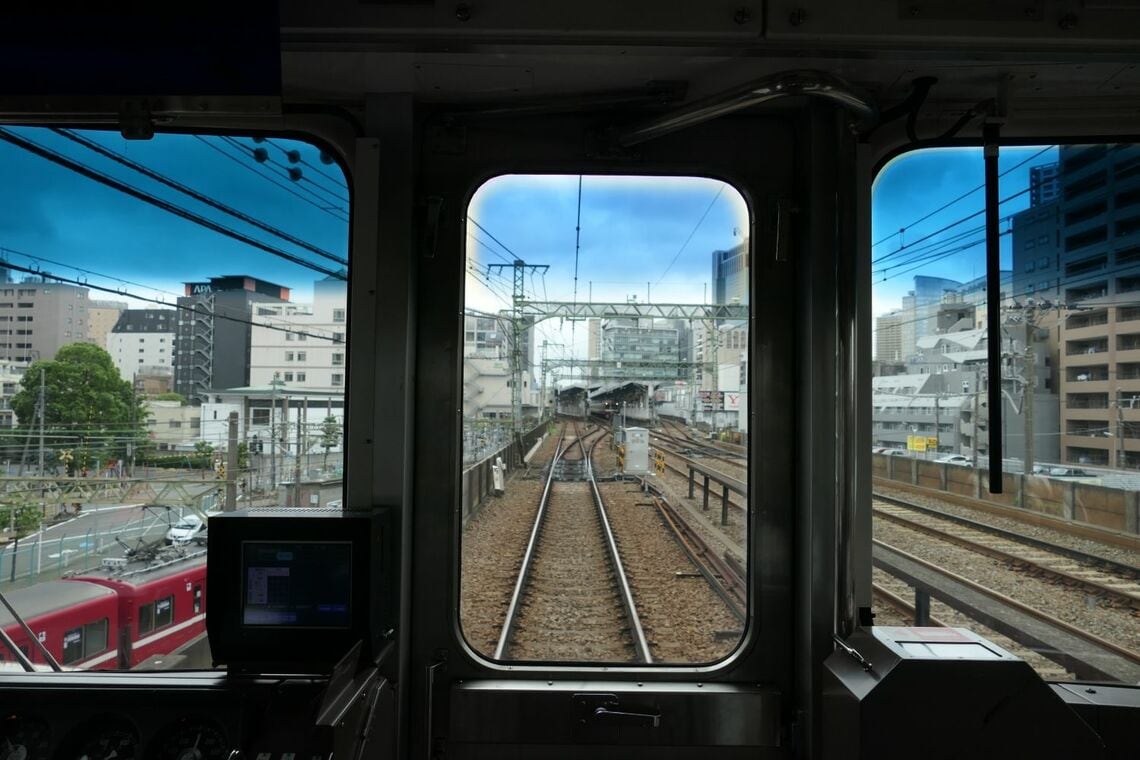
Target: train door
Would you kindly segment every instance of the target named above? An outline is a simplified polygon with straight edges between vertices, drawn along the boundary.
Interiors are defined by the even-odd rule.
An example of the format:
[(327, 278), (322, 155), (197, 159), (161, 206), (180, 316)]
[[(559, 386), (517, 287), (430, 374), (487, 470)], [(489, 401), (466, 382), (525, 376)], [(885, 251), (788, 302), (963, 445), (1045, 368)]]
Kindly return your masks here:
[[(812, 747), (820, 662), (831, 650), (837, 615), (836, 505), (840, 499), (835, 474), (850, 453), (840, 449), (836, 409), (850, 386), (853, 295), (838, 296), (837, 281), (853, 282), (854, 150), (846, 112), (829, 104), (785, 101), (791, 108), (717, 118), (623, 148), (623, 128), (646, 114), (605, 111), (554, 115), (435, 115), (416, 123), (409, 102), (393, 100), (382, 117), (381, 163), (415, 181), (414, 198), (404, 198), (417, 220), (412, 256), (415, 326), (414, 522), (406, 565), (411, 582), (404, 608), (409, 716), (403, 744), (419, 757), (580, 757), (586, 747), (598, 757), (625, 756), (632, 750), (656, 757), (778, 757)], [(622, 633), (540, 628), (537, 639), (570, 641), (570, 648), (529, 655), (509, 648), (521, 625), (501, 635), (499, 646), (480, 642), (477, 622), (501, 625), (508, 608), (534, 602), (517, 590), (524, 551), (502, 543), (480, 548), (466, 535), (474, 510), (498, 505), (473, 474), (477, 462), (518, 471), (521, 479), (550, 479), (553, 465), (529, 464), (525, 455), (549, 445), (565, 419), (543, 414), (557, 388), (547, 379), (552, 339), (527, 332), (539, 322), (580, 318), (579, 335), (610, 330), (599, 342), (630, 338), (659, 345), (677, 331), (707, 351), (676, 350), (690, 394), (675, 412), (688, 437), (731, 441), (746, 422), (743, 511), (726, 518), (744, 520), (744, 615), (736, 629), (713, 631), (728, 643), (714, 654), (687, 652), (683, 640), (672, 640), (672, 654), (651, 655), (672, 630), (668, 619), (643, 636), (628, 608)], [(566, 273), (583, 252), (584, 209), (598, 212), (589, 234), (595, 244), (644, 203), (628, 189), (652, 191), (692, 181), (704, 193), (702, 202), (674, 211), (659, 208), (636, 223), (647, 239), (677, 214), (682, 231), (696, 225), (705, 201), (731, 197), (745, 210), (734, 235), (749, 264), (745, 298), (716, 290), (727, 249), (701, 252), (714, 291), (662, 304), (667, 254), (637, 263), (634, 243), (620, 257), (632, 296), (599, 298), (604, 268), (595, 270), (596, 283), (575, 270), (575, 296), (542, 296), (541, 269), (555, 258)], [(584, 350), (566, 363), (602, 369), (575, 374), (587, 394), (665, 436), (666, 423), (656, 415), (671, 382), (621, 372), (654, 365), (645, 355), (622, 362), (577, 336)], [(577, 230), (578, 242), (555, 251), (534, 226), (513, 226), (548, 201), (565, 207), (557, 223)], [(470, 367), (481, 359), (514, 375), (500, 385), (498, 421), (464, 414), (468, 394), (486, 393), (493, 369), (476, 378)], [(469, 572), (478, 552), (513, 555), (497, 572), (506, 582), (500, 599), (470, 594)], [(639, 639), (649, 650), (643, 655), (597, 653), (592, 636)], [(469, 300), (474, 281), (498, 272), (499, 304), (480, 309)], [(733, 431), (725, 428), (726, 396), (743, 386), (749, 390)], [(712, 505), (738, 498), (739, 485), (713, 473)], [(628, 491), (644, 490), (637, 509), (653, 509), (645, 478), (618, 473)], [(710, 468), (697, 462), (689, 471), (689, 496), (704, 477), (706, 507)], [(578, 594), (586, 580), (574, 577), (550, 581), (562, 594)], [(492, 219), (487, 195), (498, 182), (509, 188)], [(603, 425), (586, 420), (566, 440), (585, 439)], [(587, 467), (564, 464), (555, 479), (577, 480)], [(698, 576), (688, 564), (670, 569), (679, 580)], [(486, 336), (477, 335), (480, 315), (492, 321)], [(681, 235), (670, 250), (680, 255), (690, 243)], [(617, 536), (617, 556), (628, 556), (628, 542)], [(702, 322), (687, 333), (673, 321)], [(720, 342), (720, 361), (706, 352)], [(547, 184), (566, 191), (546, 196)]]

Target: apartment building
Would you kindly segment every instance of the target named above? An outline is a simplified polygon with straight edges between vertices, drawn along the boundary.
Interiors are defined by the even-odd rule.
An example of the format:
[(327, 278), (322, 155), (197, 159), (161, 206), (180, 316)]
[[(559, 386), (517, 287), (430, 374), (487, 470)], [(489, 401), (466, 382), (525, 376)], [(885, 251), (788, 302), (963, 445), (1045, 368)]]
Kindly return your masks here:
[(328, 278), (314, 283), (312, 304), (276, 303), (258, 303), (253, 308), (255, 326), (250, 329), (249, 366), (249, 386), (268, 386), (275, 381), (284, 389), (310, 389), (343, 393), (347, 376), (347, 284), (344, 280)]
[(288, 303), (290, 299), (289, 288), (244, 275), (227, 275), (200, 282), (185, 283), (185, 295), (178, 299), (177, 329), (175, 339), (174, 390), (195, 403), (201, 403), (209, 399), (211, 390), (246, 386), (250, 383), (251, 349), (251, 317), (256, 306)]
[(123, 302), (99, 300), (92, 300), (88, 308), (88, 336), (94, 344), (106, 349), (108, 336), (118, 321), (120, 316), (128, 307), (127, 303)]
[(1057, 168), (1057, 200), (1024, 211), (1013, 220), (1013, 259), (1022, 294), (1054, 299), (1064, 306), (1064, 317), (1055, 331), (1058, 360), (1060, 453), (1064, 462), (1140, 469), (1140, 215), (1140, 146), (1129, 144), (1060, 147)]
[(0, 361), (29, 362), (38, 359), (51, 360), (62, 346), (78, 342), (93, 343), (88, 334), (89, 308), (90, 304), (88, 288), (42, 281), (35, 278), (26, 278), (18, 283), (12, 282), (0, 283)]
[(107, 349), (122, 379), (133, 384), (138, 376), (154, 374), (156, 368), (164, 368), (172, 374), (174, 366), (174, 349), (177, 324), (177, 311), (169, 309), (129, 309), (121, 312), (118, 320), (107, 337)]

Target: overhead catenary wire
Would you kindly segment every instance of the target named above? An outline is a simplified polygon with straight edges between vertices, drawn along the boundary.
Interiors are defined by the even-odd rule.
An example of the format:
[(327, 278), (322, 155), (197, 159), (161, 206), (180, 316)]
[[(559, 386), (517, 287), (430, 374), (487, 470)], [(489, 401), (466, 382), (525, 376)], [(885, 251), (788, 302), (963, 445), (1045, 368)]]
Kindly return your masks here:
[[(872, 264), (879, 264), (896, 256), (903, 253), (909, 253), (911, 248), (921, 242), (928, 240), (969, 220), (985, 214), (986, 209), (984, 208), (976, 212), (953, 222), (910, 243), (899, 247), (877, 259), (872, 260)], [(1022, 195), (1028, 194), (1031, 189), (1027, 188), (998, 201), (998, 207)]]
[[(339, 179), (326, 173), (303, 157), (302, 156), (299, 162), (313, 169), (316, 173), (332, 182), (339, 187), (344, 187), (344, 183), (343, 178)], [(288, 156), (289, 151), (280, 145), (274, 140), (270, 138), (263, 138), (265, 142), (272, 145), (277, 148)]]
[[(155, 292), (169, 295), (175, 299), (183, 295), (135, 281), (85, 268), (65, 262), (7, 247), (0, 246), (0, 256), (13, 255), (30, 260), (67, 268), (77, 272), (136, 287), (140, 287)], [(241, 315), (248, 312), (238, 307), (215, 306), (214, 316), (227, 320), (229, 314)], [(281, 315), (274, 314), (275, 324), (292, 326), (292, 332), (305, 329)], [(153, 302), (173, 309), (175, 305), (167, 303), (160, 297)], [(85, 287), (91, 287), (88, 280), (77, 280)], [(122, 295), (122, 289), (108, 291), (104, 291)], [(1, 259), (0, 267), (7, 266), (7, 259)]]
[(177, 304), (172, 305), (161, 300), (131, 293), (121, 289), (119, 290), (53, 274), (7, 262), (1, 265), (11, 270), (62, 283), (101, 291), (144, 302), (152, 303), (196, 314), (267, 329), (339, 343), (338, 339), (331, 335), (327, 336), (287, 327), (282, 327), (237, 317), (219, 315), (199, 308)]
[(169, 213), (287, 261), (338, 279), (346, 280), (347, 276), (341, 271), (328, 268), (282, 250), (218, 223), (84, 165), (55, 151), (19, 136), (0, 126), (0, 138), (27, 151), (99, 183), (161, 209)]
[[(305, 185), (301, 184), (299, 180), (305, 179), (303, 173), (295, 177), (290, 171), (288, 167), (273, 159), (266, 158), (265, 163), (259, 160), (256, 153), (257, 149), (243, 144), (233, 137), (228, 135), (224, 135), (220, 138), (239, 151), (246, 157), (260, 164), (270, 167), (280, 167), (285, 173), (274, 172), (269, 168), (270, 173), (277, 177), (287, 179), (302, 193), (306, 193), (317, 201), (325, 203), (329, 202), (319, 194)], [(328, 190), (324, 190), (325, 195), (330, 197), (338, 203), (347, 203), (348, 199), (332, 194)], [(344, 206), (329, 206), (337, 211), (345, 212)], [(315, 186), (321, 190), (320, 186)]]
[(713, 197), (681, 246), (670, 261), (668, 265), (654, 284), (660, 284), (699, 229), (717, 201), (723, 192), (727, 185), (722, 183)]
[[(877, 247), (904, 231), (927, 220), (975, 193), (984, 189), (984, 183), (960, 195), (914, 221), (901, 227), (899, 231), (890, 233), (871, 245), (873, 249)], [(1018, 163), (999, 174), (999, 178), (1010, 174), (1048, 151), (1058, 147), (1054, 145), (1050, 145)]]
[(211, 142), (201, 135), (194, 135), (194, 137), (208, 147), (240, 166), (285, 191), (341, 222), (348, 222), (347, 214), (343, 210), (336, 207), (330, 207), (317, 203), (310, 197), (301, 193), (278, 180), (275, 174), (262, 173), (256, 165), (251, 165)]
[(224, 213), (329, 260), (347, 266), (348, 262), (345, 258), (332, 253), (236, 209), (190, 187), (171, 179), (160, 173), (99, 144), (70, 130), (55, 128), (54, 132), (107, 158), (180, 192)]

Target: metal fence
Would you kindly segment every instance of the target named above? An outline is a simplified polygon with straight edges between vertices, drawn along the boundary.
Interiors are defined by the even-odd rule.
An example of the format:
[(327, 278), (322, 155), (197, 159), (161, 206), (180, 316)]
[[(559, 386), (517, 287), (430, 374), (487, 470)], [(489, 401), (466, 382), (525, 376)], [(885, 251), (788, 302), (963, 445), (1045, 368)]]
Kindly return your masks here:
[(139, 506), (132, 505), (90, 511), (66, 522), (50, 526), (5, 545), (0, 551), (0, 588), (16, 588), (59, 578), (66, 574), (82, 572), (99, 566), (104, 556), (122, 556), (127, 546), (134, 548), (141, 542), (161, 541), (172, 523), (183, 515), (178, 510), (168, 514), (142, 510)]
[(497, 457), (502, 457), (510, 472), (521, 466), (526, 455), (548, 430), (549, 421), (542, 421), (531, 430), (521, 434), (518, 441), (512, 442), (497, 450), (489, 452), (486, 456), (473, 465), (464, 469), (461, 478), (461, 501), (463, 525), (477, 512), (485, 497), (491, 493), (493, 486), (492, 473), (491, 469)]

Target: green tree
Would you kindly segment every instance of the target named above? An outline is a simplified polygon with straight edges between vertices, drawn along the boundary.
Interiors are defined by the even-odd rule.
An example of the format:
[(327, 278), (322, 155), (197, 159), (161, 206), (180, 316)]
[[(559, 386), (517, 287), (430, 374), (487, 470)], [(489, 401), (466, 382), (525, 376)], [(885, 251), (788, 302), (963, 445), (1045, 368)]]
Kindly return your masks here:
[(76, 450), (72, 468), (88, 467), (96, 457), (124, 457), (128, 442), (140, 443), (145, 440), (145, 420), (147, 413), (131, 384), (121, 379), (109, 354), (95, 345), (76, 343), (61, 347), (52, 361), (34, 361), (21, 381), (21, 389), (10, 399), (23, 431), (36, 430), (39, 425), (35, 412), (40, 393), (41, 370), (44, 382), (44, 426), (54, 447)]
[(323, 466), (327, 470), (327, 458), (330, 449), (339, 445), (342, 437), (342, 429), (340, 421), (335, 417), (330, 415), (322, 422), (320, 446), (324, 449)]
[(0, 529), (14, 529), (14, 535), (23, 536), (39, 527), (41, 520), (41, 507), (23, 500), (0, 504)]
[(163, 401), (178, 401), (182, 406), (186, 406), (188, 402), (185, 397), (181, 394), (173, 392), (157, 393), (153, 398), (154, 400)]
[(199, 440), (194, 444), (194, 449), (197, 454), (206, 456), (210, 455), (214, 452), (215, 448), (209, 441)]

